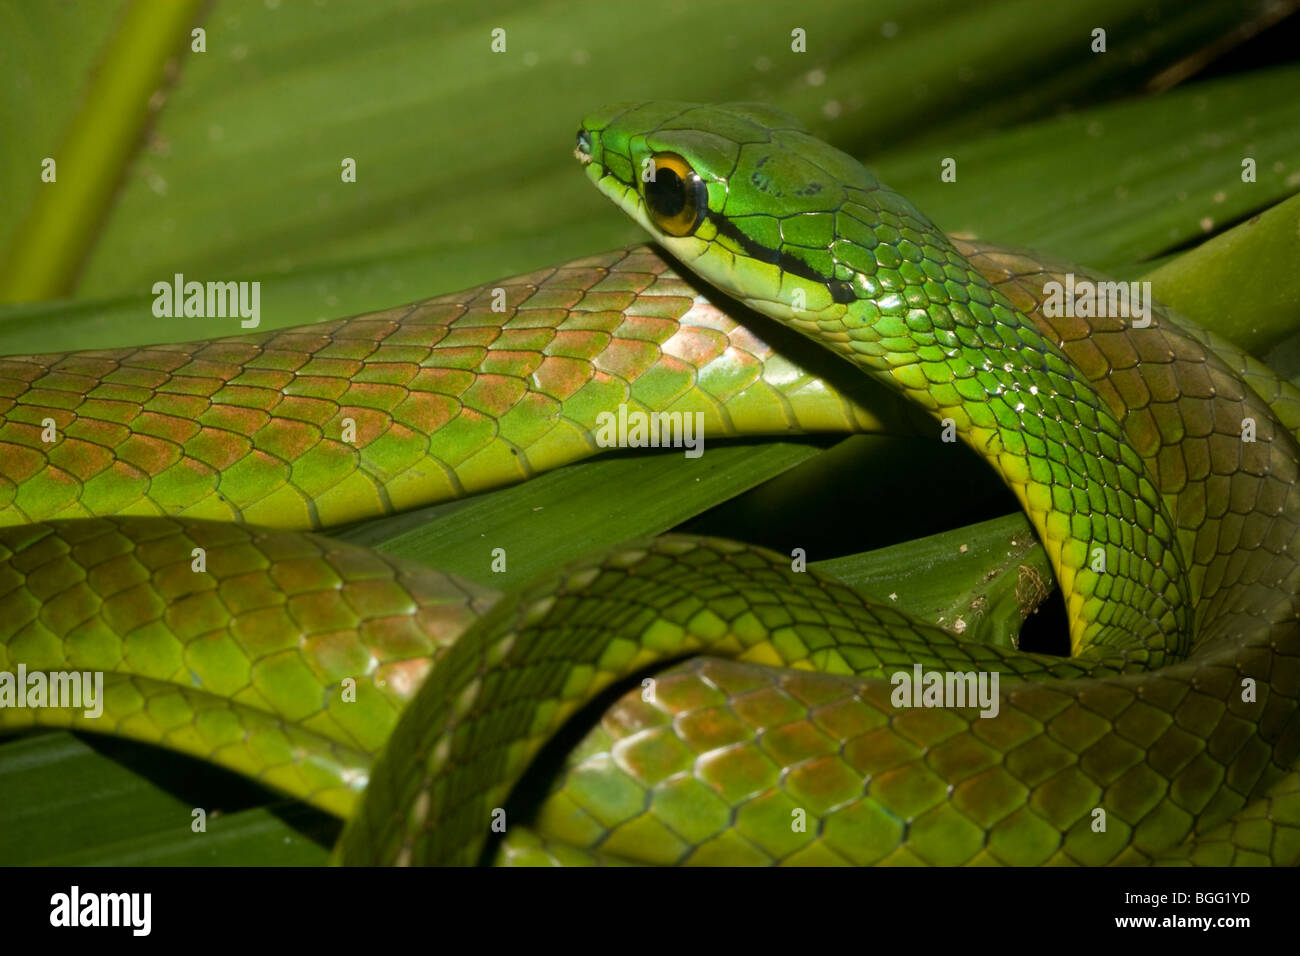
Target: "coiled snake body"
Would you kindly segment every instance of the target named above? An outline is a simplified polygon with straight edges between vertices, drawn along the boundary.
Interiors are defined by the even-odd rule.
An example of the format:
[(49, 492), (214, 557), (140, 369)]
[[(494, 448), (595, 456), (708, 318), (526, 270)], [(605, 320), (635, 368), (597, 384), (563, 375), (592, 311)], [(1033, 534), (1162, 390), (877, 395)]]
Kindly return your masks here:
[[(510, 311), (492, 312), (490, 287), (352, 319), (199, 344), (0, 359), (0, 668), (104, 670), (105, 715), (90, 720), (74, 709), (0, 709), (3, 726), (43, 723), (120, 733), (200, 754), (349, 818), (335, 855), (344, 862), (475, 862), (529, 760), (575, 711), (617, 680), (689, 658), (607, 712), (528, 828), (510, 823), (496, 855), (503, 862), (809, 863), (1293, 863), (1300, 859), (1300, 624), (1297, 619), (1297, 392), (1227, 343), (1162, 312), (1144, 329), (1124, 319), (1045, 316), (1043, 284), (1063, 270), (947, 236), (854, 161), (766, 107), (647, 103), (593, 114), (578, 135), (578, 155), (592, 181), (703, 281), (822, 344), (941, 421), (993, 464), (1023, 504), (1051, 559), (1069, 611), (1072, 653), (1068, 659), (981, 645), (878, 604), (764, 550), (716, 539), (664, 536), (593, 557), (509, 595), (297, 529), (320, 528), (489, 488), (593, 454), (596, 415), (617, 405), (705, 413), (709, 435), (882, 428), (908, 411), (866, 408), (790, 363), (696, 293), (654, 249), (632, 248), (500, 283)], [(891, 675), (913, 669), (999, 676), (997, 708), (896, 706)]]

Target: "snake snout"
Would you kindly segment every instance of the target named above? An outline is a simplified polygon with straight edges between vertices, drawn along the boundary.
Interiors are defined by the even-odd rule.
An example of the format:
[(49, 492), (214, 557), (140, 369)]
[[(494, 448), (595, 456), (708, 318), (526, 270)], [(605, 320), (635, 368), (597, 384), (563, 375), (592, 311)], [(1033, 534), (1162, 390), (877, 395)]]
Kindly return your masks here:
[(580, 129), (576, 137), (576, 144), (574, 154), (577, 159), (585, 166), (591, 162), (593, 158), (592, 153), (592, 139), (590, 131), (585, 129)]

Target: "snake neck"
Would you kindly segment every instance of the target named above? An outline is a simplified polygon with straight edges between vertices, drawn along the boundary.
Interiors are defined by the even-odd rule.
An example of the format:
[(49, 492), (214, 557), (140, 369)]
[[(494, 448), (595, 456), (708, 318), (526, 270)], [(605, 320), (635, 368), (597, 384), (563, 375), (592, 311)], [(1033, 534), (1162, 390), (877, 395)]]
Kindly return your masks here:
[(766, 293), (746, 298), (749, 305), (823, 344), (927, 409), (951, 436), (953, 432), (992, 465), (1017, 496), (1049, 554), (1065, 599), (1074, 654), (1119, 659), (1134, 666), (1150, 667), (1186, 657), (1192, 644), (1191, 607), (1184, 554), (1167, 504), (1110, 407), (1056, 346), (961, 256), (942, 233), (898, 195), (882, 202), (883, 186), (836, 216), (860, 249), (864, 231), (878, 237), (871, 259), (841, 285), (840, 301), (818, 300), (816, 310), (791, 308), (791, 296)]

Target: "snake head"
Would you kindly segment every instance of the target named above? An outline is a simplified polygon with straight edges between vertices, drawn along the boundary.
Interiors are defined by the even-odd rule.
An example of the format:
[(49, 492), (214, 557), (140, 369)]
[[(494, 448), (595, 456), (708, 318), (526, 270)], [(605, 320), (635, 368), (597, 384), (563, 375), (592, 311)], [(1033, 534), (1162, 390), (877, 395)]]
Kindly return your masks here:
[[(665, 248), (704, 279), (758, 310), (781, 320), (842, 320), (849, 302), (883, 295), (875, 250), (903, 241), (905, 224), (916, 223), (914, 232), (938, 232), (910, 203), (881, 186), (856, 160), (809, 135), (795, 119), (774, 108), (753, 104), (703, 105), (661, 102), (615, 105), (587, 116), (578, 134), (576, 154), (595, 186), (650, 233)], [(897, 266), (900, 256), (885, 252), (886, 267)]]

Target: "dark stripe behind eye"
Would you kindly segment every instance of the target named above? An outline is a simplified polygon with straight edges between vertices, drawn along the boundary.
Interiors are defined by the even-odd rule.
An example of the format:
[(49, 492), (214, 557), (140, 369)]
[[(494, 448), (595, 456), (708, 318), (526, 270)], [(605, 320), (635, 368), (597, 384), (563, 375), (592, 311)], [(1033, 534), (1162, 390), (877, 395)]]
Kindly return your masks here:
[(782, 270), (825, 286), (830, 293), (834, 302), (844, 304), (854, 301), (856, 296), (851, 283), (820, 274), (804, 260), (782, 249), (774, 249), (767, 247), (748, 236), (726, 217), (711, 210), (707, 216), (720, 234), (735, 241), (747, 255), (759, 261), (775, 265)]

